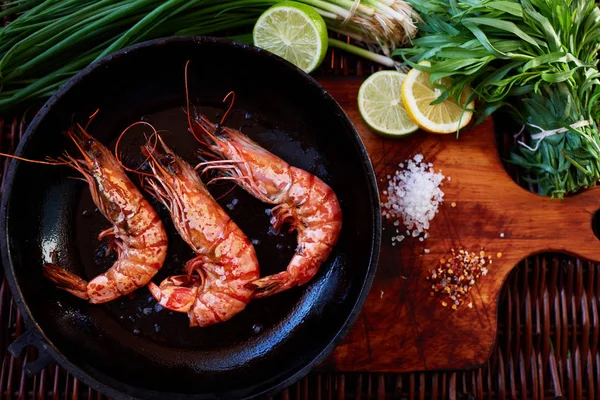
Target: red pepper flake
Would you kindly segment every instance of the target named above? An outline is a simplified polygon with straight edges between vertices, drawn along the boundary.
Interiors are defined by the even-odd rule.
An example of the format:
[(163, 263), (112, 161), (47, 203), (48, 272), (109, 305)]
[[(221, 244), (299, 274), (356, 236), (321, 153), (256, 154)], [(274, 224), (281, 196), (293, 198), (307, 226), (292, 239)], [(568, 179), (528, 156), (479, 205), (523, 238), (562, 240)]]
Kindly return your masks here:
[(468, 295), (471, 289), (480, 277), (487, 275), (488, 271), (487, 266), (492, 263), (491, 256), (486, 256), (485, 251), (481, 250), (478, 254), (461, 249), (457, 252), (451, 248), (451, 256), (447, 259), (440, 259), (438, 267), (428, 271), (430, 275), (426, 278), (431, 281), (431, 296), (438, 292), (443, 298), (441, 305), (446, 308), (450, 304), (452, 309), (456, 310), (466, 302), (470, 309), (473, 307), (472, 302), (468, 301)]

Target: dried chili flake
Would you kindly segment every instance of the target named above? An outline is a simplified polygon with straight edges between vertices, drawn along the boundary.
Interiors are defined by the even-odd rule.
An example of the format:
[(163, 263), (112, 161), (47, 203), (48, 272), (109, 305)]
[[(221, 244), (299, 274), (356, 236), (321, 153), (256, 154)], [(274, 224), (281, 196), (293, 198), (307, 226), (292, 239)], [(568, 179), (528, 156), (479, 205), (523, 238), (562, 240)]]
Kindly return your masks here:
[(467, 301), (469, 309), (473, 307), (472, 302), (468, 301), (468, 295), (471, 289), (480, 277), (487, 275), (488, 271), (488, 265), (492, 264), (491, 256), (486, 256), (485, 250), (481, 250), (478, 254), (460, 249), (456, 253), (455, 249), (451, 249), (451, 256), (447, 259), (441, 258), (437, 267), (428, 271), (430, 275), (426, 278), (431, 281), (431, 295), (438, 293), (445, 299), (440, 302), (443, 307), (447, 307), (448, 303), (452, 304), (451, 309), (456, 310)]

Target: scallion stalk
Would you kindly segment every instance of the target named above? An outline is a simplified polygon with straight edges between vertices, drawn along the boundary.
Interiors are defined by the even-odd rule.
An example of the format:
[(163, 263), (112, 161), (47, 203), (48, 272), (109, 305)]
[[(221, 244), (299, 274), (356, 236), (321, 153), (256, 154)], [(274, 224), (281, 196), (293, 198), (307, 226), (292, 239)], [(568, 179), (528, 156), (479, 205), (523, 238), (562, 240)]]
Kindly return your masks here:
[(329, 46), (343, 50), (350, 53), (388, 67), (393, 68), (401, 64), (389, 57), (376, 53), (370, 51), (360, 47), (353, 45), (347, 43), (333, 38), (329, 38)]
[[(24, 0), (13, 2), (9, 10), (3, 11), (0, 15), (19, 15), (16, 19), (0, 29), (0, 111), (42, 98), (51, 92), (46, 88), (56, 88), (89, 63), (126, 46), (155, 38), (176, 35), (221, 35), (230, 30), (236, 30), (241, 34), (249, 33), (256, 19), (269, 7), (286, 0), (228, 0), (216, 2), (211, 0)], [(332, 39), (332, 46), (387, 66), (395, 66), (389, 58), (372, 51), (377, 45), (384, 53), (409, 41), (415, 34), (414, 22), (420, 19), (403, 0), (362, 0), (358, 5), (352, 0), (296, 0), (311, 6), (322, 15), (331, 31), (345, 33), (360, 42), (355, 46)]]

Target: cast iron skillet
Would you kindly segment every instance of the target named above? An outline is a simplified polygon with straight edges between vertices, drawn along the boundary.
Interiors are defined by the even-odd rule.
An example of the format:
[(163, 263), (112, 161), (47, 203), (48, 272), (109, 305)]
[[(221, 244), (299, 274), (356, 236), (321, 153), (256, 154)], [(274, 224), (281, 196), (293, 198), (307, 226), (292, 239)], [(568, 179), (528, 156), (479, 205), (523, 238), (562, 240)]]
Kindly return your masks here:
[[(110, 225), (93, 207), (86, 184), (70, 178), (78, 175), (68, 168), (13, 162), (8, 173), (2, 204), (2, 260), (11, 290), (30, 331), (10, 347), (15, 354), (31, 343), (39, 349), (42, 357), (28, 369), (36, 371), (52, 358), (80, 380), (110, 396), (120, 398), (241, 398), (272, 394), (299, 379), (331, 353), (354, 322), (366, 298), (375, 273), (380, 244), (380, 210), (375, 178), (370, 161), (355, 129), (338, 104), (313, 79), (285, 61), (259, 49), (221, 39), (182, 37), (145, 42), (107, 57), (82, 71), (45, 104), (29, 127), (15, 154), (35, 160), (58, 156), (65, 150), (78, 154), (62, 132), (73, 122), (85, 123), (94, 110), (101, 109), (88, 130), (111, 147), (120, 132), (132, 122), (144, 119), (165, 130), (164, 139), (189, 162), (198, 162), (198, 145), (186, 131), (184, 77), (184, 62), (191, 59), (189, 88), (193, 103), (215, 120), (223, 110), (221, 101), (226, 93), (234, 89), (237, 100), (226, 124), (240, 129), (294, 166), (303, 168), (322, 178), (337, 193), (343, 210), (343, 226), (340, 239), (332, 255), (309, 284), (251, 304), (229, 322), (206, 328), (189, 328), (186, 315), (159, 308), (145, 287), (130, 296), (102, 305), (92, 305), (57, 289), (42, 277), (42, 262), (55, 262), (88, 279), (109, 268), (115, 256), (105, 256), (106, 244), (95, 239), (98, 233)], [(255, 245), (263, 276), (284, 269), (295, 248), (295, 236), (285, 233), (278, 235), (269, 230), (268, 206), (237, 188), (219, 200)], [(164, 221), (170, 238), (168, 259), (154, 282), (181, 271), (181, 265), (193, 255), (174, 231), (165, 209), (153, 202)], [(139, 151), (143, 129), (130, 132), (121, 148), (126, 163), (134, 168), (143, 159)], [(226, 193), (232, 185), (211, 186), (214, 196)]]

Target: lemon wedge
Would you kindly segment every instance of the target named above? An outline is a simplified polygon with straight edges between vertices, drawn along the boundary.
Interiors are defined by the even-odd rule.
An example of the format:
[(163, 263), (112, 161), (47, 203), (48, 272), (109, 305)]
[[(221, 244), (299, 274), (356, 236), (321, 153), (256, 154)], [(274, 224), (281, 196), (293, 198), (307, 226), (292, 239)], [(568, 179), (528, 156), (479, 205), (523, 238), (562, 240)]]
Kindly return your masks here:
[[(469, 110), (474, 110), (474, 102), (469, 103), (465, 109), (449, 98), (438, 104), (430, 104), (440, 96), (442, 90), (433, 86), (428, 73), (413, 68), (407, 75), (403, 82), (401, 91), (403, 103), (406, 110), (411, 119), (422, 129), (431, 133), (446, 134), (455, 132), (463, 128), (471, 121), (473, 113)], [(471, 88), (465, 88), (462, 93), (460, 103), (465, 104), (471, 94)], [(449, 88), (451, 85), (449, 78), (444, 78), (437, 83)], [(429, 62), (422, 62), (421, 65), (430, 65)]]

